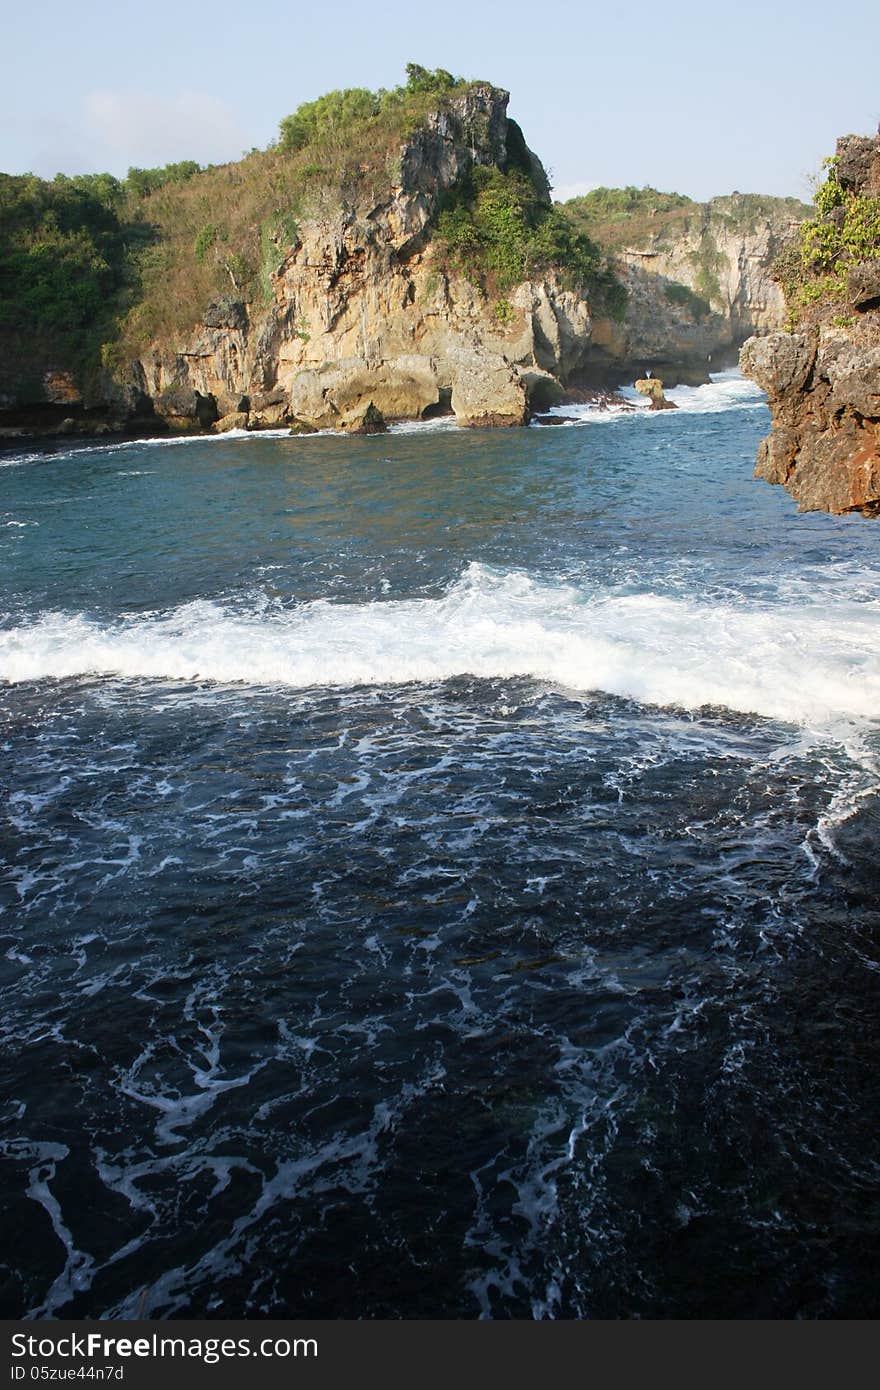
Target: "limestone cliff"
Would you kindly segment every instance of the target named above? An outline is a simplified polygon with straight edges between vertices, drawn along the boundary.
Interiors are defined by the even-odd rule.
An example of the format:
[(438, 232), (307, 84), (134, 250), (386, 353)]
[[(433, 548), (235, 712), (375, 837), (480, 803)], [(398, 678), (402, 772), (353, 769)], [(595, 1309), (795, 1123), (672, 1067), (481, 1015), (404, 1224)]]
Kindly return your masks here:
[(783, 293), (771, 274), (772, 264), (811, 209), (797, 200), (736, 193), (701, 205), (679, 195), (660, 194), (654, 189), (599, 190), (567, 205), (588, 231), (614, 256), (615, 269), (629, 291), (627, 313), (621, 322), (595, 316), (588, 369), (615, 381), (649, 367), (673, 385), (677, 380), (705, 381), (707, 370), (728, 361), (748, 336), (781, 328), (786, 317)]
[(786, 486), (802, 511), (856, 512), (880, 516), (880, 137), (848, 137), (841, 138), (826, 181), (817, 198), (821, 216), (804, 228), (799, 245), (778, 267), (796, 330), (749, 340), (740, 355), (743, 372), (766, 390), (772, 415), (772, 432), (760, 445), (755, 476)]
[[(522, 283), (500, 300), (450, 270), (430, 231), (439, 206), (476, 164), (507, 167), (518, 131), (506, 117), (508, 94), (486, 84), (473, 84), (428, 117), (400, 149), (393, 179), (381, 195), (324, 208), (317, 202), (287, 231), (276, 232), (266, 294), (246, 301), (231, 294), (206, 307), (201, 323), (176, 343), (157, 342), (133, 362), (133, 384), (169, 423), (180, 428), (198, 412), (199, 402), (214, 401), (221, 424), (261, 427), (288, 422), (317, 429), (350, 427), (371, 404), (387, 419), (416, 419), (450, 408), (464, 425), (520, 425), (526, 421), (531, 402), (543, 403), (558, 392), (557, 383), (582, 365), (590, 339), (590, 307), (581, 293), (563, 287), (553, 272)], [(532, 176), (544, 182), (543, 197), (550, 205), (543, 170), (531, 155)]]

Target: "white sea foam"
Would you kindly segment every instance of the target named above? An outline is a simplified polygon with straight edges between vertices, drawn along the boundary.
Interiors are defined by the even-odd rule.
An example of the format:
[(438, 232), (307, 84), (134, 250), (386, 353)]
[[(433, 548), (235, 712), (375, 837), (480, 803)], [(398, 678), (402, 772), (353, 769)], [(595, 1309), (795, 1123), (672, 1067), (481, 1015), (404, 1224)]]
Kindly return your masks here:
[(393, 434), (418, 434), (427, 433), (446, 432), (460, 428), (455, 417), (450, 415), (436, 417), (426, 420), (416, 420), (400, 421), (390, 425), (388, 430)]
[(708, 383), (695, 387), (681, 386), (666, 390), (666, 396), (677, 404), (679, 411), (690, 413), (716, 413), (743, 407), (760, 407), (766, 405), (766, 395), (758, 386), (743, 377), (736, 367), (723, 372), (712, 374)]
[[(766, 404), (766, 395), (754, 384), (746, 379), (733, 367), (723, 372), (712, 374), (709, 382), (696, 387), (680, 386), (666, 390), (665, 395), (678, 406), (678, 414), (714, 414), (742, 408), (760, 408)], [(562, 405), (554, 407), (546, 413), (561, 417), (570, 417), (571, 425), (595, 424), (634, 418), (654, 420), (678, 418), (672, 413), (650, 411), (648, 400), (631, 386), (621, 386), (617, 392), (625, 404), (600, 404)]]
[(604, 691), (648, 703), (696, 708), (711, 704), (809, 725), (877, 719), (880, 699), (880, 600), (857, 601), (819, 584), (808, 599), (721, 603), (643, 593), (589, 593), (565, 582), (540, 582), (521, 572), (499, 572), (474, 563), (440, 598), (347, 604), (321, 600), (293, 607), (254, 601), (250, 608), (197, 600), (168, 612), (103, 624), (79, 615), (46, 612), (35, 621), (0, 631), (0, 677), (12, 682), (87, 674), (282, 685), (295, 688), (435, 681), (465, 674), (489, 677), (531, 676), (567, 688)]
[[(28, 450), (21, 453), (13, 452), (0, 457), (0, 468), (13, 467), (31, 463), (56, 464), (95, 455), (103, 455), (147, 447), (167, 448), (196, 443), (220, 443), (231, 440), (267, 438), (290, 438), (290, 429), (286, 427), (254, 431), (235, 429), (220, 433), (168, 435), (91, 444), (78, 442), (70, 448), (60, 449)], [(137, 472), (131, 472), (129, 476), (136, 476)]]

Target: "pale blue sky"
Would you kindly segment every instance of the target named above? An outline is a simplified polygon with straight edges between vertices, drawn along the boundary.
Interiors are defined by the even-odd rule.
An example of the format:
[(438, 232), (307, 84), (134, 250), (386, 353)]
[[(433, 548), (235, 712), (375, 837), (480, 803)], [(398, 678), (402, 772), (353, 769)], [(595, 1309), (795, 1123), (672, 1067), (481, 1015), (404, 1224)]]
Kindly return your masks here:
[(809, 196), (809, 181), (840, 133), (873, 133), (880, 115), (880, 5), (877, 0), (698, 3), (693, 0), (646, 4), (454, 0), (420, 6), (417, 0), (387, 0), (384, 4), (279, 0), (152, 1), (135, 5), (123, 0), (44, 0), (9, 10), (3, 25), (3, 80), (0, 84), (0, 169), (9, 172), (124, 172), (129, 164), (149, 165), (187, 158), (219, 162), (273, 139), (281, 116), (334, 86), (395, 86), (408, 60), (490, 80), (511, 90), (510, 110), (551, 172), (558, 197), (599, 184), (652, 184), (703, 198), (732, 189)]

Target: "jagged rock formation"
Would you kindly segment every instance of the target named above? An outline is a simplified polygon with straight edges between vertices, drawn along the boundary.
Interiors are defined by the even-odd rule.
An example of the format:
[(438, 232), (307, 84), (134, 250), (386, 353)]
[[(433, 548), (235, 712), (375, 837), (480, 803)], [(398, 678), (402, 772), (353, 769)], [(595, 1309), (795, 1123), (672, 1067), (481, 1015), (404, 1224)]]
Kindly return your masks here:
[(508, 158), (507, 92), (477, 83), (432, 115), (400, 151), (397, 180), (375, 204), (316, 214), (300, 221), (292, 242), (279, 241), (269, 304), (223, 300), (210, 305), (200, 325), (176, 351), (161, 343), (133, 364), (135, 385), (169, 423), (178, 424), (176, 403), (182, 391), (215, 401), (219, 428), (240, 425), (243, 412), (252, 428), (296, 421), (313, 429), (344, 428), (371, 403), (385, 420), (416, 419), (451, 409), (463, 425), (522, 425), (532, 404), (551, 399), (558, 378), (565, 378), (582, 365), (590, 339), (591, 311), (585, 298), (561, 287), (554, 275), (519, 285), (507, 298), (503, 322), (481, 290), (447, 271), (429, 232), (439, 201), (478, 163), (506, 165)]
[(796, 200), (735, 193), (700, 205), (681, 198), (673, 208), (649, 208), (641, 214), (606, 226), (585, 223), (586, 229), (613, 253), (617, 272), (628, 290), (628, 311), (621, 322), (599, 317), (594, 320), (589, 367), (594, 376), (617, 381), (648, 367), (671, 383), (705, 381), (707, 370), (733, 360), (744, 339), (783, 327), (786, 317), (784, 295), (770, 274), (772, 264), (811, 209)]
[[(755, 476), (786, 486), (802, 511), (856, 512), (880, 516), (880, 138), (849, 137), (839, 140), (825, 197), (826, 211), (803, 242), (801, 259), (789, 273), (787, 290), (795, 313), (800, 308), (798, 331), (777, 333), (747, 341), (741, 355), (742, 371), (767, 392), (772, 416), (772, 432), (760, 445)], [(860, 242), (852, 230), (844, 239), (841, 253), (834, 250), (834, 229), (846, 229), (851, 215), (864, 233)], [(819, 245), (823, 259), (817, 261), (813, 249)], [(823, 273), (821, 281), (814, 278), (813, 266)], [(853, 252), (863, 258), (848, 263)], [(831, 241), (821, 229), (832, 229)]]

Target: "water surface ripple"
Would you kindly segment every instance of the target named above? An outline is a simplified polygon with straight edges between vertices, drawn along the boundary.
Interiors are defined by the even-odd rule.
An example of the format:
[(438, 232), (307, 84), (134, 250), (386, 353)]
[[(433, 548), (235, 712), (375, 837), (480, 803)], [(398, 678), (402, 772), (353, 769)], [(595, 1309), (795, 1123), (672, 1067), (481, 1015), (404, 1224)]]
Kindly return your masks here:
[(579, 424), (497, 433), (409, 429), (370, 439), (256, 437), (130, 444), (4, 456), (0, 476), (0, 774), (4, 786), (0, 940), (4, 1247), (0, 1257), (0, 1310), (6, 1317), (847, 1317), (877, 1315), (877, 1077), (880, 527), (857, 517), (796, 516), (788, 497), (749, 478), (767, 413), (755, 390), (731, 375), (678, 395), (679, 412), (581, 416)]

